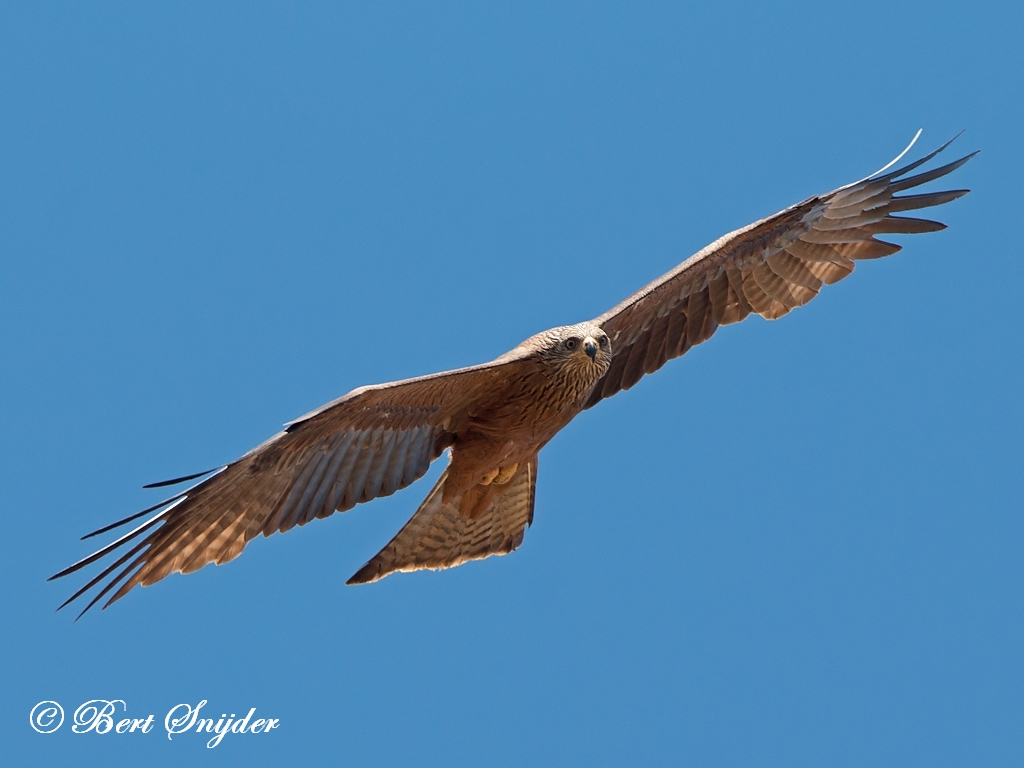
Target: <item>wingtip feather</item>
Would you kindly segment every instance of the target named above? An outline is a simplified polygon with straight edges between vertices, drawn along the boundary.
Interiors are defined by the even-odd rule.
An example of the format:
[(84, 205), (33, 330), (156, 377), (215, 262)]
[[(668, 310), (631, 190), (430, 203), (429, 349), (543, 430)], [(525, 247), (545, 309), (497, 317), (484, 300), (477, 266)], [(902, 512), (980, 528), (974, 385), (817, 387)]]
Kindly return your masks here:
[(221, 466), (200, 472), (176, 478), (147, 484), (142, 486), (145, 489), (150, 489), (170, 486), (198, 478), (209, 474), (223, 468)]

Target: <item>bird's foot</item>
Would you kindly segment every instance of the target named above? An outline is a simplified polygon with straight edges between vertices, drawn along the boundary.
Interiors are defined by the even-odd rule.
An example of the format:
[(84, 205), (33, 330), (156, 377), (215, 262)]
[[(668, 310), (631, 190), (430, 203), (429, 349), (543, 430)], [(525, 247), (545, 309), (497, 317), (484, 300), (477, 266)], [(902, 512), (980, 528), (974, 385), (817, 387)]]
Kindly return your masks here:
[(479, 484), (485, 486), (493, 484), (500, 485), (506, 484), (515, 474), (518, 468), (518, 462), (509, 466), (497, 468), (486, 473), (485, 474)]
[(499, 468), (497, 474), (492, 481), (494, 484), (501, 485), (508, 483), (515, 474), (518, 468), (518, 463), (515, 463), (509, 466)]

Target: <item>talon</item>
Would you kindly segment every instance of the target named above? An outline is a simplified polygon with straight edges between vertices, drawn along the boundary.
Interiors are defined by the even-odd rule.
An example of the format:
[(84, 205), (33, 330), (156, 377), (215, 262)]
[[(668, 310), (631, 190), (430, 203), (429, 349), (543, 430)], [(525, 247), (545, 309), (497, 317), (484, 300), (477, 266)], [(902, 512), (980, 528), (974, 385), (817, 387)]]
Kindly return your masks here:
[(515, 474), (518, 468), (518, 462), (509, 466), (499, 468), (496, 477), (491, 481), (495, 484), (503, 485), (510, 481)]
[(495, 469), (491, 471), (486, 473), (482, 479), (479, 484), (484, 486), (489, 485), (499, 476), (501, 469)]

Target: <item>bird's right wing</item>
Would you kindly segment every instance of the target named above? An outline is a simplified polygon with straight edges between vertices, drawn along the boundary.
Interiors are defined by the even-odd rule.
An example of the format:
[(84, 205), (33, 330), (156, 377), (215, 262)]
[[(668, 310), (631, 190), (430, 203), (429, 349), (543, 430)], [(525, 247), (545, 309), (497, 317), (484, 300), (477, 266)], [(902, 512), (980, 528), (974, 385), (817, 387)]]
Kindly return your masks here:
[(194, 486), (142, 512), (94, 532), (99, 534), (153, 511), (161, 510), (125, 535), (50, 578), (63, 577), (117, 550), (128, 550), (69, 599), (65, 605), (105, 579), (110, 578), (83, 612), (120, 583), (105, 608), (139, 584), (150, 585), (174, 572), (192, 573), (210, 562), (222, 564), (238, 556), (252, 537), (286, 531), (377, 497), (389, 495), (415, 481), (454, 439), (454, 435), (475, 404), (501, 390), (505, 381), (519, 371), (526, 353), (514, 350), (491, 363), (388, 384), (360, 388), (292, 422), (283, 431)]
[(853, 272), (857, 260), (880, 258), (898, 252), (902, 247), (874, 238), (880, 234), (912, 234), (942, 230), (946, 225), (934, 221), (900, 216), (895, 214), (944, 204), (967, 193), (965, 189), (906, 195), (896, 194), (949, 174), (973, 157), (974, 153), (941, 167), (912, 176), (905, 176), (946, 148), (950, 142), (917, 161), (890, 172), (885, 169), (865, 179), (820, 196), (814, 197), (724, 236), (593, 321), (610, 335), (613, 353), (612, 364), (586, 403), (586, 408), (635, 384), (641, 378), (710, 337), (719, 326), (739, 322), (752, 313), (774, 320), (815, 297), (823, 285), (835, 283)]

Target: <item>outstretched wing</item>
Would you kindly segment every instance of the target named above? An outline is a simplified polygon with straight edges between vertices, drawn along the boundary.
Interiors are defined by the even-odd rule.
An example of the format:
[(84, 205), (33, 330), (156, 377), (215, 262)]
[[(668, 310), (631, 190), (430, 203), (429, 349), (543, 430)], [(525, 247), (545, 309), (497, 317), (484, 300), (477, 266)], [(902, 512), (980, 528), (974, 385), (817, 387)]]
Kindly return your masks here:
[(238, 556), (248, 542), (258, 534), (271, 535), (404, 488), (425, 473), (430, 464), (451, 442), (473, 405), (502, 389), (503, 383), (516, 374), (524, 355), (514, 350), (489, 364), (392, 383), (358, 389), (285, 426), (285, 430), (194, 486), (149, 509), (95, 532), (100, 533), (158, 509), (156, 514), (125, 535), (50, 578), (63, 577), (118, 550), (128, 550), (64, 603), (68, 604), (105, 579), (109, 579), (83, 612), (120, 583), (105, 608), (139, 584), (147, 586), (174, 572), (191, 573), (212, 562), (222, 564)]
[(472, 560), (509, 553), (521, 544), (527, 526), (532, 523), (535, 493), (537, 458), (535, 454), (528, 462), (521, 463), (518, 471), (507, 484), (498, 488), (488, 507), (476, 517), (470, 518), (460, 512), (461, 494), (447, 502), (443, 501), (443, 489), (447, 474), (447, 469), (415, 514), (385, 547), (348, 580), (348, 584), (371, 583), (393, 572), (449, 568)]
[(777, 319), (814, 298), (824, 284), (833, 284), (853, 272), (856, 261), (889, 256), (902, 248), (874, 237), (881, 234), (914, 234), (945, 229), (944, 223), (894, 214), (944, 204), (969, 192), (965, 189), (908, 195), (896, 194), (952, 173), (977, 153), (973, 153), (942, 167), (912, 176), (905, 176), (947, 148), (952, 140), (934, 152), (893, 172), (881, 172), (822, 196), (813, 197), (765, 219), (723, 236), (594, 321), (610, 335), (614, 360), (595, 388), (585, 407), (635, 385), (642, 376), (658, 370), (668, 360), (682, 355), (691, 347), (708, 339), (720, 325), (739, 322), (753, 312), (767, 319)]

